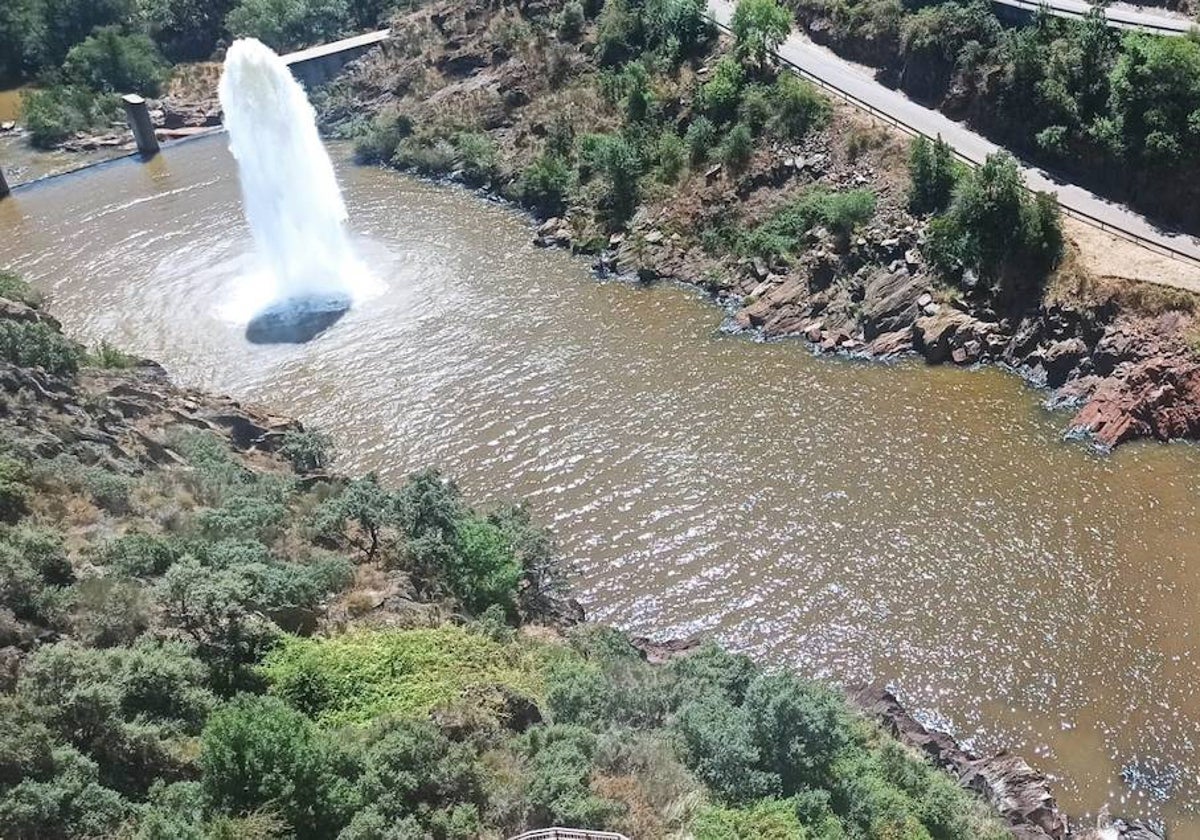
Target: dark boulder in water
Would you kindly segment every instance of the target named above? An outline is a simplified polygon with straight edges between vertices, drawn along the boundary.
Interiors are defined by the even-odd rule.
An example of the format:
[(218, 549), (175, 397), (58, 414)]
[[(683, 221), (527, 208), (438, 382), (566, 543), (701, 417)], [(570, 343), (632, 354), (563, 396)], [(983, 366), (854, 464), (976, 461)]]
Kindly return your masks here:
[(274, 303), (255, 316), (248, 324), (246, 330), (246, 339), (255, 344), (299, 344), (312, 340), (334, 324), (349, 310), (351, 302), (347, 295), (338, 293), (293, 297)]

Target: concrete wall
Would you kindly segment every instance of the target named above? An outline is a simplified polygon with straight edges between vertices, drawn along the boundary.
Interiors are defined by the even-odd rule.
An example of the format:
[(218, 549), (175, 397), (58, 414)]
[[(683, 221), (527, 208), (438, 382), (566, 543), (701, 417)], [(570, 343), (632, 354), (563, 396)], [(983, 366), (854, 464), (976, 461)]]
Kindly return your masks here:
[(390, 36), (390, 30), (382, 30), (282, 56), (296, 79), (309, 91), (327, 83), (337, 76), (348, 63), (362, 56)]

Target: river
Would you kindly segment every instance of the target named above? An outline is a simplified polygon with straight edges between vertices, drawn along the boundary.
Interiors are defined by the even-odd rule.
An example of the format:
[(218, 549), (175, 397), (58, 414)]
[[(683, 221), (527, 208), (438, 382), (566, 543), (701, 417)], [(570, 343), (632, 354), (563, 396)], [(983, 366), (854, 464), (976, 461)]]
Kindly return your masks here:
[(980, 749), (1011, 748), (1054, 776), (1060, 801), (1077, 814), (1110, 802), (1113, 812), (1163, 816), (1178, 836), (1200, 836), (1200, 697), (1195, 615), (1200, 599), (1197, 511), (1200, 448), (1184, 445), (1133, 444), (1106, 458), (1061, 436), (1065, 416), (1044, 410), (1041, 395), (1005, 372), (857, 362), (812, 356), (799, 342), (764, 343), (722, 331), (722, 312), (691, 289), (596, 280), (579, 258), (533, 247), (527, 218), (458, 189), (433, 186), (388, 171), (355, 167), (334, 147), (359, 247), (384, 289), (308, 346), (252, 347), (227, 311), (252, 263), (232, 162), (219, 136), (175, 146), (147, 165), (125, 160), (38, 184), (0, 203), (0, 265), (18, 269), (52, 296), (52, 309), (72, 334), (91, 343), (104, 339), (161, 361), (178, 381), (261, 402), (334, 433), (344, 471), (376, 470), (392, 481), (425, 464), (443, 465), (475, 500), (523, 496), (554, 530), (575, 570), (575, 590), (593, 617), (660, 638), (705, 633), (764, 660), (843, 682), (885, 680), (921, 715)]

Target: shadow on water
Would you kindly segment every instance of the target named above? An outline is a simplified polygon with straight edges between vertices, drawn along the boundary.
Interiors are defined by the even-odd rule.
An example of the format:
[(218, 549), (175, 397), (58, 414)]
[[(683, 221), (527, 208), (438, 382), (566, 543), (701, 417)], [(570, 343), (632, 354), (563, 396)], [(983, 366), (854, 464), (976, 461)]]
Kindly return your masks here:
[(269, 306), (257, 315), (248, 323), (245, 334), (248, 341), (254, 344), (301, 344), (312, 340), (339, 321), (350, 308), (351, 302), (347, 295), (335, 293), (322, 295), (309, 295), (284, 299)]

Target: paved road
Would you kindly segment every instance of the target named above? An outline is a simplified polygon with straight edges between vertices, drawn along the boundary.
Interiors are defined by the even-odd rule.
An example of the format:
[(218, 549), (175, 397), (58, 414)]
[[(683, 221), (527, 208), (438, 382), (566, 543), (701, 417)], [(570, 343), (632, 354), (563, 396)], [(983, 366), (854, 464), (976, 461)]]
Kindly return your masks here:
[[(967, 160), (978, 164), (1001, 148), (970, 129), (938, 112), (919, 105), (899, 92), (883, 86), (865, 71), (810, 41), (800, 33), (793, 32), (777, 52), (806, 73), (852, 96), (910, 129), (930, 137), (940, 136)], [(1043, 170), (1021, 165), (1026, 184), (1032, 189), (1054, 193), (1063, 208), (1091, 217), (1112, 228), (1180, 252), (1200, 262), (1200, 240), (1190, 236), (1163, 231), (1126, 206), (1104, 199), (1079, 186), (1053, 181)], [(728, 26), (736, 4), (730, 0), (709, 0), (709, 11), (716, 21)]]
[[(1196, 22), (1180, 15), (1173, 14), (1165, 10), (1145, 10), (1131, 5), (1115, 4), (1103, 10), (1109, 26), (1128, 29), (1142, 30), (1164, 35), (1184, 35), (1196, 26)], [(1050, 0), (1046, 5), (1053, 14), (1063, 17), (1083, 17), (1094, 7), (1085, 0)], [(1032, 12), (1036, 12), (1042, 4), (1028, 0), (991, 0), (992, 3)]]

